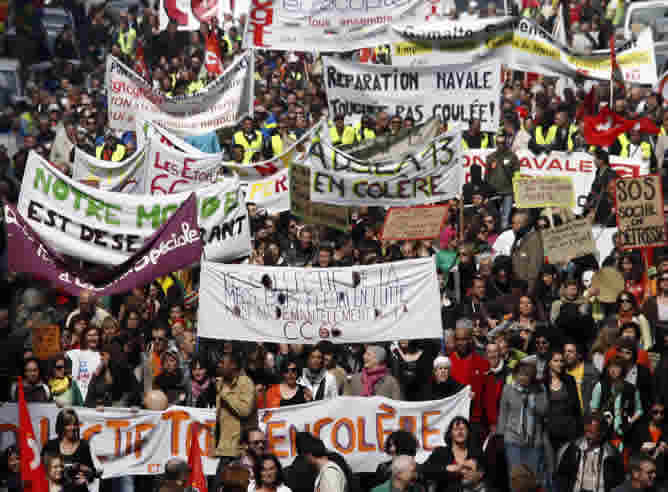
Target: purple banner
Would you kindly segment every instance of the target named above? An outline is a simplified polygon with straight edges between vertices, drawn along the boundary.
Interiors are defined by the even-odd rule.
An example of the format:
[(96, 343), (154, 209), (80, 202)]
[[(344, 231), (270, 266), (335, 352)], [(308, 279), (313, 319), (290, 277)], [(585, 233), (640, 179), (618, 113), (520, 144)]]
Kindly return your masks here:
[(78, 296), (83, 290), (90, 290), (101, 296), (126, 292), (137, 286), (145, 285), (156, 278), (189, 266), (199, 261), (202, 255), (203, 243), (200, 237), (197, 219), (196, 196), (192, 194), (181, 206), (157, 231), (146, 240), (141, 249), (125, 262), (106, 272), (101, 276), (82, 271), (61, 255), (52, 250), (28, 224), (13, 205), (5, 205), (5, 216), (8, 245), (8, 270), (19, 273), (28, 273), (49, 281), (53, 286), (61, 289), (71, 295)]

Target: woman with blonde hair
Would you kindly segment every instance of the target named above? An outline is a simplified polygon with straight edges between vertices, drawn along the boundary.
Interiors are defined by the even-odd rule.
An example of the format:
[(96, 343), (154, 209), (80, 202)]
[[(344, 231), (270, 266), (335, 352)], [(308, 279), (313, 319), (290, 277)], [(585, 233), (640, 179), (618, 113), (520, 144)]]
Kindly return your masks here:
[(591, 358), (595, 367), (599, 372), (603, 372), (605, 356), (609, 349), (615, 346), (618, 335), (618, 328), (614, 325), (604, 325), (601, 329), (591, 349)]

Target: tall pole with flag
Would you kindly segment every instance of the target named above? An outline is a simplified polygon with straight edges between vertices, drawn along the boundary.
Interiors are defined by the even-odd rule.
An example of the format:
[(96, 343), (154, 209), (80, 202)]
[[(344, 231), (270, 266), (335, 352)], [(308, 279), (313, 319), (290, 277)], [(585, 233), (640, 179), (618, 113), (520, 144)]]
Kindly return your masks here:
[(199, 436), (201, 427), (201, 423), (195, 422), (192, 427), (190, 452), (188, 456), (188, 464), (191, 470), (189, 480), (189, 484), (191, 487), (199, 492), (208, 492), (206, 478), (203, 472), (202, 457), (201, 450), (199, 444)]
[(25, 399), (22, 378), (18, 377), (18, 402), (19, 424), (19, 435), (18, 435), (20, 458), (20, 472), (21, 478), (25, 492), (48, 492), (49, 488), (45, 470), (41, 458), (40, 450), (37, 439), (35, 435)]
[(616, 60), (615, 41), (615, 34), (613, 33), (610, 38), (611, 68), (610, 93), (610, 108), (613, 109), (614, 91), (615, 86), (622, 87), (624, 86), (624, 76), (622, 71)]

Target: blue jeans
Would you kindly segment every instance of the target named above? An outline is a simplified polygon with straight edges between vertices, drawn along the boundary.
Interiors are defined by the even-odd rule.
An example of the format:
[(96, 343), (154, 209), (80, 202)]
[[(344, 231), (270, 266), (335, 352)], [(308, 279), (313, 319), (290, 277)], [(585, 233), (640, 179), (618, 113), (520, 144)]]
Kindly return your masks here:
[(517, 465), (525, 464), (535, 473), (538, 483), (545, 484), (545, 459), (543, 447), (533, 448), (519, 446), (505, 441), (504, 445), (509, 476), (509, 482), (512, 468)]
[(117, 477), (110, 479), (112, 484), (111, 488), (113, 492), (134, 492), (135, 488), (133, 476), (129, 475)]
[(513, 194), (503, 194), (502, 197), (500, 207), (500, 228), (497, 232), (501, 232), (510, 226), (510, 214), (512, 210), (513, 204)]

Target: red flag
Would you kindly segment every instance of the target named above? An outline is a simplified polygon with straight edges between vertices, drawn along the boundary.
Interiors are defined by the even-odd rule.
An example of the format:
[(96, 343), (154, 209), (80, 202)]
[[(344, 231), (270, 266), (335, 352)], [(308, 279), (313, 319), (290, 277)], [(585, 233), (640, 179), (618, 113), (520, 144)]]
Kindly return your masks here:
[(222, 58), (218, 41), (214, 33), (210, 32), (206, 41), (205, 64), (207, 71), (212, 74), (219, 75), (223, 74)]
[(145, 58), (143, 45), (141, 41), (137, 41), (135, 56), (136, 59), (135, 64), (135, 71), (144, 78), (147, 79), (149, 78), (149, 73)]
[(49, 488), (44, 466), (41, 461), (40, 449), (34, 431), (25, 399), (22, 381), (22, 377), (18, 377), (18, 384), (19, 435), (18, 435), (20, 458), (20, 472), (24, 487), (24, 492), (48, 492)]
[(608, 107), (603, 107), (597, 116), (584, 116), (584, 134), (587, 144), (592, 145), (607, 147), (613, 144), (618, 136), (634, 128), (642, 133), (654, 134), (658, 134), (659, 130), (651, 120), (645, 117), (634, 120), (628, 120), (610, 110)]
[(189, 481), (189, 485), (199, 492), (208, 492), (206, 478), (203, 472), (200, 447), (198, 437), (200, 433), (200, 424), (196, 422), (192, 427), (190, 452), (188, 458), (188, 464), (191, 470)]
[(624, 87), (624, 78), (623, 73), (620, 67), (617, 62), (616, 58), (615, 45), (615, 34), (613, 33), (610, 39), (611, 65), (611, 85), (615, 84), (619, 87)]

